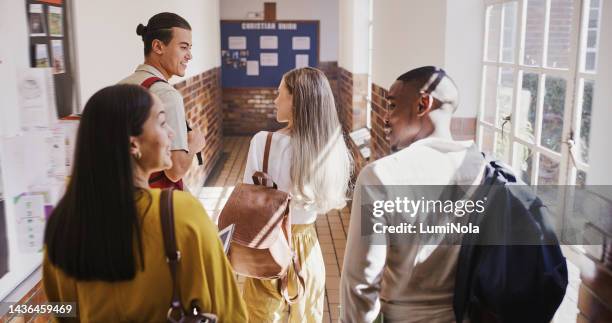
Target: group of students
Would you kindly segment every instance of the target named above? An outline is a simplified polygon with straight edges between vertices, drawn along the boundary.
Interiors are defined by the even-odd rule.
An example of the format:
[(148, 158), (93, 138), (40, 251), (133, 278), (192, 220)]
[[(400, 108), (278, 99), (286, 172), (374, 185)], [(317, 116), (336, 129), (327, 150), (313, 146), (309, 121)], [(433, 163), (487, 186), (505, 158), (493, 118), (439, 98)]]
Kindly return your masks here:
[[(173, 289), (172, 280), (164, 252), (159, 206), (160, 190), (155, 188), (160, 179), (178, 184), (191, 164), (195, 153), (203, 150), (205, 138), (199, 130), (187, 131), (182, 95), (166, 82), (174, 75), (183, 76), (191, 55), (191, 28), (186, 20), (173, 13), (161, 13), (152, 17), (146, 26), (139, 25), (137, 31), (144, 43), (145, 62), (119, 84), (107, 87), (94, 94), (85, 105), (78, 132), (72, 172), (66, 192), (54, 210), (46, 226), (43, 271), (44, 288), (49, 301), (78, 303), (78, 322), (165, 322)], [(177, 243), (181, 256), (177, 274), (181, 304), (216, 314), (220, 322), (321, 322), (323, 318), (325, 290), (325, 265), (314, 225), (317, 215), (345, 206), (353, 167), (351, 155), (344, 140), (329, 82), (320, 70), (307, 67), (293, 70), (283, 76), (276, 100), (277, 120), (288, 125), (274, 133), (269, 158), (268, 174), (281, 190), (291, 193), (292, 242), (305, 280), (305, 292), (296, 303), (288, 305), (280, 294), (275, 280), (246, 279), (243, 292), (238, 290), (234, 274), (218, 238), (216, 225), (207, 215), (200, 202), (187, 191), (174, 191), (174, 216)], [(485, 161), (472, 142), (454, 142), (450, 133), (451, 118), (458, 105), (458, 89), (443, 70), (429, 66), (403, 73), (390, 88), (385, 133), (395, 153), (367, 165), (359, 174), (355, 185), (349, 230), (340, 286), (340, 321), (345, 322), (373, 322), (382, 312), (387, 322), (454, 322), (452, 299), (458, 246), (426, 246), (407, 245), (396, 248), (369, 243), (361, 234), (361, 185), (473, 184)], [(251, 174), (261, 169), (267, 132), (263, 131), (252, 137), (243, 182), (252, 183)]]

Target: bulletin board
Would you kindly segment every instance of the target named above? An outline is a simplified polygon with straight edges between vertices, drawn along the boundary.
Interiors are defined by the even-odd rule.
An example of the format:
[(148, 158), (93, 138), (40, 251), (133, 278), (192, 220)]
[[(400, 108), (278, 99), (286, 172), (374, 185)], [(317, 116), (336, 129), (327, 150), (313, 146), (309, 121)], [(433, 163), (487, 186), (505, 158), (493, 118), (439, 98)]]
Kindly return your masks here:
[(222, 86), (226, 88), (244, 88), (277, 87), (284, 73), (297, 67), (318, 66), (319, 60), (319, 21), (272, 21), (250, 20), (221, 20), (221, 64)]
[(51, 67), (53, 71), (54, 86), (58, 118), (66, 117), (76, 111), (77, 99), (75, 88), (74, 66), (71, 43), (72, 31), (70, 16), (70, 0), (25, 0), (28, 25), (30, 52), (30, 67)]

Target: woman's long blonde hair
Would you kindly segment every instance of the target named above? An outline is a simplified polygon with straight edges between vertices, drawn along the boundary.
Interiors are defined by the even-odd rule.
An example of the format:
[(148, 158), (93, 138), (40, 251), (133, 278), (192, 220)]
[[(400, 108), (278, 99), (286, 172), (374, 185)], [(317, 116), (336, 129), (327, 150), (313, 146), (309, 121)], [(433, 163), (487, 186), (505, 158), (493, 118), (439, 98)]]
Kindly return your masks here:
[(289, 71), (283, 77), (285, 85), (293, 98), (293, 107), (291, 125), (292, 163), (290, 172), (293, 187), (291, 191), (294, 202), (308, 210), (316, 210), (319, 214), (325, 213), (332, 209), (338, 209), (346, 206), (346, 197), (352, 169), (352, 158), (344, 140), (332, 92), (328, 80), (322, 71), (314, 68), (307, 67)]

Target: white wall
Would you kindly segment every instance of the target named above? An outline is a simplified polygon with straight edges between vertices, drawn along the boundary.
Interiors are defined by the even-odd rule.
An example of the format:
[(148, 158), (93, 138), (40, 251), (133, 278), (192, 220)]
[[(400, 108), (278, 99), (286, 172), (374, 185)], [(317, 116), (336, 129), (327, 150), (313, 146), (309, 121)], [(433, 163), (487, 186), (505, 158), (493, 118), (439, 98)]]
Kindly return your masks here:
[(373, 42), (372, 75), (373, 83), (388, 89), (397, 77), (414, 68), (426, 65), (434, 65), (444, 68), (455, 81), (460, 91), (461, 100), (459, 109), (455, 115), (459, 117), (476, 117), (480, 95), (484, 16), (484, 7), (483, 0), (443, 0), (421, 1), (387, 0), (373, 2)]
[(19, 121), (17, 111), (17, 70), (20, 68), (25, 68), (29, 67), (29, 43), (25, 8), (25, 4), (21, 1), (0, 1), (0, 43), (3, 44), (0, 48), (0, 72), (2, 76), (0, 78), (0, 108), (0, 135), (14, 135), (18, 130)]
[[(79, 0), (74, 2), (74, 10), (77, 54), (82, 106), (91, 95), (104, 86), (113, 84), (131, 73), (144, 59), (142, 39), (136, 33), (136, 26), (140, 23), (146, 24), (149, 18), (157, 13), (165, 11), (177, 13), (186, 19), (192, 27), (193, 45), (192, 51), (193, 59), (188, 66), (186, 77), (198, 74), (220, 65), (219, 0), (129, 0), (109, 0), (103, 1)], [(183, 79), (174, 77), (170, 83), (176, 83)]]
[(482, 0), (448, 0), (446, 16), (446, 37), (445, 60), (444, 68), (457, 84), (460, 95), (460, 105), (454, 116), (461, 117), (476, 117), (480, 102), (482, 59), (484, 32), (484, 22), (485, 8)]
[(369, 0), (339, 0), (339, 32), (338, 41), (339, 45), (338, 54), (338, 65), (341, 67), (354, 74), (368, 74), (369, 46), (369, 40), (368, 36), (369, 30)]
[(446, 0), (413, 1), (399, 0), (373, 1), (373, 38), (372, 79), (373, 83), (388, 89), (398, 76), (414, 68), (425, 65), (432, 65), (443, 66), (445, 57), (445, 34)]
[(248, 12), (263, 12), (264, 2), (276, 2), (276, 18), (279, 20), (320, 20), (320, 61), (338, 61), (338, 0), (278, 0), (274, 1), (268, 0), (220, 0), (220, 17), (225, 20), (240, 19), (247, 19)]
[(612, 1), (603, 1), (602, 21), (600, 39), (597, 68), (598, 72), (595, 83), (592, 116), (591, 133), (589, 153), (590, 169), (587, 175), (587, 183), (590, 185), (612, 185), (612, 169), (609, 167), (612, 160), (612, 151), (610, 141), (610, 128), (612, 124), (612, 87)]

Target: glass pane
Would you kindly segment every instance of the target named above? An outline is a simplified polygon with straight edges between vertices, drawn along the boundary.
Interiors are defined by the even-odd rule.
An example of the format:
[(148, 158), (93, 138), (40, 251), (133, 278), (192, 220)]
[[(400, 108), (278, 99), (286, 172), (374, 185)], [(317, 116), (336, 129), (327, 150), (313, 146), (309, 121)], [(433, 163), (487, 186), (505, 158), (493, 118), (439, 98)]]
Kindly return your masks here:
[(487, 14), (488, 21), (487, 32), (487, 47), (486, 60), (491, 61), (497, 62), (499, 53), (500, 41), (500, 33), (502, 8), (501, 5), (495, 5), (489, 7)]
[(485, 68), (484, 101), (484, 111), (482, 119), (484, 121), (491, 124), (494, 124), (497, 117), (496, 115), (497, 99), (498, 67), (486, 66)]
[(567, 68), (569, 65), (569, 56), (571, 41), (571, 34), (572, 20), (574, 9), (574, 0), (551, 0), (549, 30), (547, 66), (555, 68)]
[(500, 132), (495, 132), (495, 158), (501, 160), (509, 165), (511, 164), (510, 151), (510, 138), (507, 132), (502, 135)]
[(546, 3), (546, 0), (528, 0), (527, 4), (526, 25), (524, 45), (524, 60), (522, 64), (532, 66), (542, 66), (542, 57), (544, 45), (544, 31)]
[(481, 151), (490, 156), (493, 154), (494, 144), (495, 135), (493, 131), (487, 128), (481, 126), (480, 146), (481, 150)]
[(585, 81), (583, 91), (582, 106), (580, 126), (580, 138), (578, 141), (578, 148), (581, 152), (580, 154), (581, 158), (584, 162), (588, 162), (589, 143), (591, 122), (592, 102), (594, 91), (594, 81)]
[(599, 30), (600, 30), (600, 1), (598, 0), (591, 0), (589, 5), (590, 9), (588, 12), (588, 29), (585, 49), (587, 52), (585, 56), (585, 62), (583, 62), (584, 70), (587, 71), (594, 72), (596, 68), (596, 60)]
[(566, 88), (566, 81), (561, 78), (547, 77), (545, 83), (545, 93), (543, 110), (542, 123), (541, 143), (543, 146), (555, 151), (560, 152), (561, 148), (565, 102)]
[(538, 185), (557, 185), (559, 177), (559, 163), (547, 157), (540, 153), (539, 168), (538, 181)]
[[(505, 120), (505, 118), (510, 116), (512, 112), (512, 101), (514, 89), (514, 76), (512, 68), (501, 68), (500, 83), (498, 89), (497, 104), (496, 125), (501, 128)], [(509, 122), (507, 122), (503, 130), (509, 132), (511, 128)]]
[(511, 63), (514, 62), (514, 56), (516, 36), (517, 24), (517, 2), (512, 2), (510, 3), (505, 3), (503, 6), (503, 32), (502, 36), (503, 41), (502, 48), (502, 61)]
[(519, 137), (530, 142), (534, 142), (535, 134), (535, 130), (536, 111), (539, 80), (539, 75), (532, 73), (523, 73), (522, 88), (520, 98), (518, 115), (516, 119), (519, 122), (517, 132)]
[(586, 59), (585, 66), (585, 70), (588, 71), (595, 71), (596, 67), (596, 53), (594, 52), (587, 52), (585, 59)]
[(515, 151), (514, 151), (516, 158), (517, 163), (516, 168), (517, 169), (521, 179), (527, 184), (531, 184), (531, 177), (533, 165), (533, 154), (530, 148), (521, 144), (516, 143), (514, 147), (515, 147)]
[(590, 30), (588, 31), (587, 40), (587, 48), (596, 48), (597, 32), (597, 30)]

